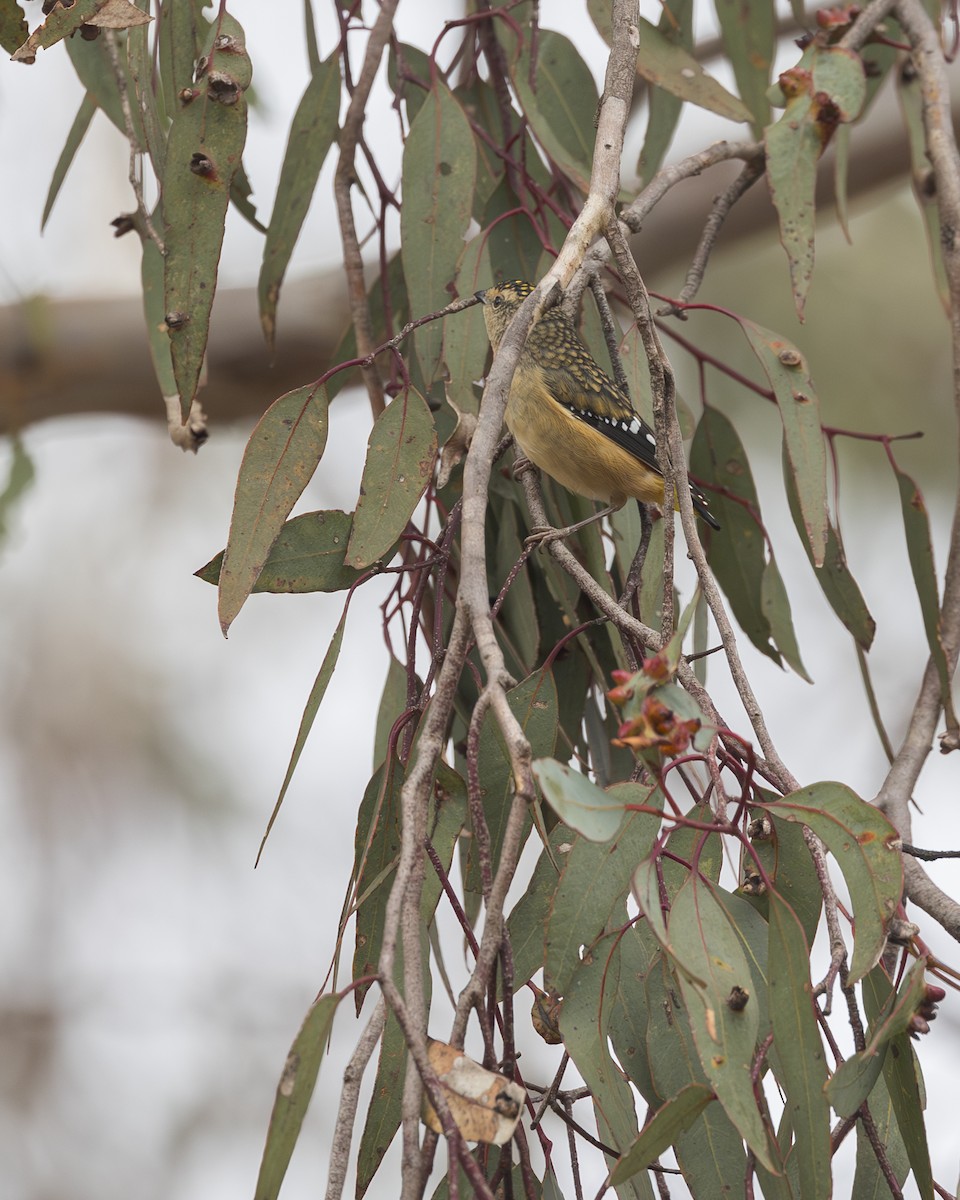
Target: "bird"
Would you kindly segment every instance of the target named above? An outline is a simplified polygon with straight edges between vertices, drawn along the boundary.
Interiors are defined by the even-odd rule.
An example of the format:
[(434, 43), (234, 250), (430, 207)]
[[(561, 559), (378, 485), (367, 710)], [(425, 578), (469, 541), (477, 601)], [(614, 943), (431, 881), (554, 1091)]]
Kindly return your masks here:
[[(641, 503), (664, 503), (664, 480), (657, 458), (655, 437), (652, 429), (635, 410), (629, 398), (599, 366), (560, 307), (554, 307), (543, 313), (529, 331), (513, 378), (505, 413), (506, 424), (526, 459), (573, 493), (608, 505), (593, 516), (552, 536), (564, 535), (621, 508), (630, 497)], [(522, 301), (535, 289), (524, 280), (510, 280), (477, 292), (474, 297), (482, 303), (486, 329), (494, 354)], [(720, 528), (702, 491), (690, 482), (694, 510), (715, 530)]]

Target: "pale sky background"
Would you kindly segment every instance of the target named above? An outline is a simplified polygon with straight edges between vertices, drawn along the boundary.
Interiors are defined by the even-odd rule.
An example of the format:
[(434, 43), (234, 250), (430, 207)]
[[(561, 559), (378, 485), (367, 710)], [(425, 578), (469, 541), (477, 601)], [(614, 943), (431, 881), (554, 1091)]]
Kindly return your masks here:
[[(251, 1195), (277, 1076), (292, 1038), (326, 971), (352, 855), (356, 807), (371, 770), (371, 731), (385, 666), (375, 585), (355, 597), (338, 671), (259, 869), (252, 862), (285, 769), (303, 705), (340, 612), (342, 597), (253, 597), (224, 642), (217, 627), (214, 590), (191, 576), (223, 543), (247, 428), (223, 426), (211, 411), (212, 439), (195, 458), (169, 446), (158, 399), (156, 422), (78, 416), (30, 428), (24, 440), (38, 472), (0, 551), (0, 696), (0, 1152), (8, 1200), (206, 1200)], [(38, 224), (49, 179), (82, 93), (61, 50), (55, 48), (32, 67), (0, 64), (0, 160), (9, 164), (0, 198), (0, 303), (28, 297), (133, 295), (138, 286), (139, 250), (132, 239), (114, 240), (108, 221), (129, 204), (126, 145), (98, 114), (41, 239)], [(784, 512), (778, 458), (762, 456), (778, 435), (770, 415), (741, 421), (790, 596), (801, 649), (815, 689), (742, 647), (782, 756), (802, 782), (839, 778), (869, 799), (883, 777), (883, 762), (864, 702), (850, 639), (828, 613)], [(892, 196), (859, 207), (850, 252), (832, 228), (820, 238), (810, 323), (833, 297), (843, 314), (834, 334), (844, 356), (876, 318), (862, 304), (858, 272), (885, 260), (884, 311), (922, 312), (934, 333), (930, 345), (903, 344), (948, 403), (947, 329), (932, 297), (919, 223), (908, 199)], [(895, 740), (927, 654), (913, 596), (889, 585), (908, 571), (892, 480), (859, 450), (848, 460), (861, 471), (844, 490), (845, 531), (852, 569), (880, 626), (872, 661), (882, 704)], [(308, 78), (299, 2), (232, 4), (253, 49), (257, 97), (245, 157), (261, 218), (268, 218), (290, 117)], [(948, 1188), (956, 1183), (957, 1002), (951, 995), (920, 1054), (931, 1096), (928, 1117), (936, 1177)], [(359, 1028), (346, 1006), (283, 1192), (287, 1200), (314, 1197), (325, 1184), (327, 1149), (342, 1068)], [(327, 454), (300, 508), (354, 508), (367, 430), (366, 401), (355, 393), (333, 404)], [(956, 762), (937, 756), (924, 771), (915, 839), (920, 845), (955, 845)], [(294, 278), (340, 260), (331, 202), (321, 195), (313, 207), (289, 275)], [(757, 291), (742, 311), (774, 328), (789, 304), (781, 261), (775, 301), (762, 292), (763, 257), (717, 262), (716, 283), (757, 271)], [(255, 282), (262, 241), (240, 218), (230, 219), (220, 286)], [(600, 74), (603, 45), (576, 4), (543, 3), (542, 23), (569, 33)], [(934, 518), (941, 569), (956, 471), (952, 426), (943, 476), (920, 477)], [(730, 128), (703, 119), (684, 132), (684, 149), (702, 144)], [(921, 474), (942, 447), (925, 444), (903, 450), (902, 465)], [(545, 1079), (557, 1056), (531, 1045), (524, 1069)], [(401, 31), (417, 42), (422, 4), (401, 4)], [(747, 729), (729, 687), (718, 678), (714, 691), (722, 710)], [(932, 947), (954, 963), (957, 946), (921, 921)], [(914, 428), (911, 396), (902, 396), (889, 427)], [(322, 55), (334, 44), (327, 6), (317, 4)], [(382, 146), (387, 174), (399, 172), (400, 147), (394, 137)], [(935, 863), (930, 874), (957, 894), (957, 870)], [(430, 4), (429, 29), (458, 8)], [(394, 1194), (387, 1168), (370, 1194)], [(868, 412), (844, 422), (873, 428)], [(0, 488), (8, 449), (0, 446)]]

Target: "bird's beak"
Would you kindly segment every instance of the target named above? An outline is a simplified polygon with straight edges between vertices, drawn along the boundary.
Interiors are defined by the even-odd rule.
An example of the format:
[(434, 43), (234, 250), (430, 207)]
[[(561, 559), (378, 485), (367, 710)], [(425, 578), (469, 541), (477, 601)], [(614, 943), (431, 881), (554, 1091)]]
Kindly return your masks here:
[(483, 304), (485, 303), (485, 290), (480, 290), (474, 294), (474, 298), (478, 301)]

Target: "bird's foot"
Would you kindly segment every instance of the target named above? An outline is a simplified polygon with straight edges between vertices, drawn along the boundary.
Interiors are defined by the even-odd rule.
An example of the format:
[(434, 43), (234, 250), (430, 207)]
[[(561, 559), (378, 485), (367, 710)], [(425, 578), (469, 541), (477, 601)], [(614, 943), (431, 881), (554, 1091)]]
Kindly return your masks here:
[(549, 542), (561, 539), (571, 531), (565, 528), (558, 529), (550, 526), (534, 526), (524, 540), (524, 549), (531, 550), (547, 545)]
[(512, 467), (512, 472), (515, 479), (519, 479), (521, 475), (528, 471), (535, 470), (535, 464), (525, 456), (521, 455), (514, 460)]

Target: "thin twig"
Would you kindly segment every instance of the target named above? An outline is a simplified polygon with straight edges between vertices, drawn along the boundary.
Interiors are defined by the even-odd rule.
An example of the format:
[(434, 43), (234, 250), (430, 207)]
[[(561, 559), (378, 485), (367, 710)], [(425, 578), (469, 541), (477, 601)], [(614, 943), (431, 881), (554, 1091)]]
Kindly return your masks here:
[(141, 154), (134, 127), (127, 80), (120, 58), (116, 32), (109, 30), (103, 30), (104, 40), (117, 87), (126, 135), (130, 149), (128, 177), (136, 199), (139, 216), (147, 235), (157, 247), (161, 255), (165, 254), (164, 242), (155, 229), (145, 201), (139, 164)]
[(343, 1083), (337, 1117), (331, 1141), (330, 1163), (325, 1200), (339, 1200), (342, 1195), (348, 1169), (352, 1162), (351, 1144), (361, 1084), (365, 1070), (382, 1035), (386, 1020), (386, 1006), (382, 998), (378, 1002), (370, 1019), (362, 1033), (352, 1056), (344, 1072)]

